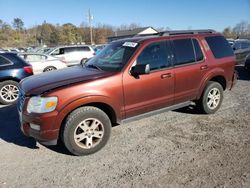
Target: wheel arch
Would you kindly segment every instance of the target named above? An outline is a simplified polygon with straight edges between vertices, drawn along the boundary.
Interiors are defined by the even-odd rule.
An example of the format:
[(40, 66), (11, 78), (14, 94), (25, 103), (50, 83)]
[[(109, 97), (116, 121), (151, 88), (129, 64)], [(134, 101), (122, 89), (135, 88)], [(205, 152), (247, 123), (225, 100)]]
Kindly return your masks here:
[(4, 77), (6, 78), (1, 78), (0, 81), (0, 83), (6, 81), (14, 81), (18, 83), (20, 82), (20, 79), (13, 77)]
[(197, 99), (201, 99), (199, 98), (201, 97), (204, 90), (209, 81), (213, 81), (218, 83), (222, 86), (223, 90), (226, 90), (227, 88), (227, 81), (225, 75), (222, 73), (216, 73), (218, 74), (213, 74), (207, 77), (206, 78), (202, 83), (198, 94)]
[(59, 113), (58, 121), (56, 122), (60, 123), (56, 126), (61, 127), (62, 123), (63, 124), (70, 113), (77, 109), (81, 107), (88, 106), (92, 106), (100, 109), (106, 113), (110, 119), (112, 126), (119, 124), (120, 120), (119, 114), (117, 114), (117, 113), (113, 105), (112, 105), (107, 102), (102, 101), (98, 100), (95, 101), (94, 99), (83, 102), (84, 98), (70, 103), (62, 109)]

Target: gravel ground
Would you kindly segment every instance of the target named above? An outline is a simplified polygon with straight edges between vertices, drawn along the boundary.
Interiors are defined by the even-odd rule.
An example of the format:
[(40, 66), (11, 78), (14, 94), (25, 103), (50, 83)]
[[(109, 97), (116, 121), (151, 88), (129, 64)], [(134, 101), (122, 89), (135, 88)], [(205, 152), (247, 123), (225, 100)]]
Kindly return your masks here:
[(0, 188), (13, 187), (102, 187), (238, 187), (250, 188), (250, 91), (250, 74), (245, 72), (241, 67), (237, 67), (240, 77), (237, 86), (231, 91), (225, 92), (224, 102), (220, 110), (215, 115), (201, 115), (191, 108), (186, 108), (161, 114), (113, 128), (111, 138), (106, 147), (97, 153), (89, 156), (79, 157), (71, 156), (61, 147), (52, 147), (48, 148), (37, 143), (32, 139), (24, 137), (19, 130), (15, 106), (1, 106), (0, 111)]

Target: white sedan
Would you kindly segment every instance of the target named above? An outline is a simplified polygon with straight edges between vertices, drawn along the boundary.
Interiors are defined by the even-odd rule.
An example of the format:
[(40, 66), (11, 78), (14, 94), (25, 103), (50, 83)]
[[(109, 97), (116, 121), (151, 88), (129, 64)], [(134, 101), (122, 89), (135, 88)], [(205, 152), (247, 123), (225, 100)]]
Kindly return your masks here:
[(32, 65), (34, 75), (35, 74), (39, 74), (44, 72), (51, 71), (59, 69), (66, 68), (67, 67), (66, 63), (61, 60), (57, 58), (46, 54), (32, 53), (20, 53), (19, 56), (23, 58), (27, 62)]

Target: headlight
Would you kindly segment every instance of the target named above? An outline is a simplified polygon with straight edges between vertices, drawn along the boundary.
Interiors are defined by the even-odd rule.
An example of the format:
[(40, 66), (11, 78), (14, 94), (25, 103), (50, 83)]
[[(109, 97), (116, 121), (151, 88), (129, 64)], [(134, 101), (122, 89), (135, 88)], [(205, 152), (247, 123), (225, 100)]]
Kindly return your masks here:
[(46, 97), (34, 96), (36, 97), (31, 97), (28, 103), (27, 108), (28, 113), (44, 113), (54, 111), (57, 105), (58, 99), (57, 97)]

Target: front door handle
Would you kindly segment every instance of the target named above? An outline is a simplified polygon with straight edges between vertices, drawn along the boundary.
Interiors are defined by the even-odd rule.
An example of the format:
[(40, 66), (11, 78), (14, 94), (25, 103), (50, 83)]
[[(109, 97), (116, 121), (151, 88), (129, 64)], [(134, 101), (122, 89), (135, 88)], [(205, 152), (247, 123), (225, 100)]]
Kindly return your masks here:
[(200, 70), (204, 70), (208, 69), (208, 65), (204, 65), (200, 67)]
[(163, 79), (167, 78), (171, 78), (172, 76), (172, 74), (170, 73), (165, 73), (167, 74), (162, 74), (161, 77)]

